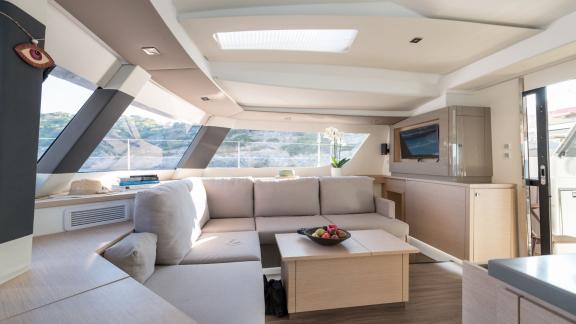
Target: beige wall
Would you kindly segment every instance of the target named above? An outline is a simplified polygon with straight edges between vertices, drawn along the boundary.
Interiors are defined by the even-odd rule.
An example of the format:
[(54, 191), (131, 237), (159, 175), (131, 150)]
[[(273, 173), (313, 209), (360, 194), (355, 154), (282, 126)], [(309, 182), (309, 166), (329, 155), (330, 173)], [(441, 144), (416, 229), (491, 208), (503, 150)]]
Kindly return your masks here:
[[(492, 181), (495, 183), (512, 183), (517, 185), (518, 234), (519, 252), (521, 256), (527, 255), (528, 226), (525, 209), (525, 196), (523, 183), (521, 145), (522, 138), (521, 131), (521, 89), (519, 81), (516, 79), (493, 86), (480, 91), (475, 95), (487, 105), (491, 107), (492, 139), (493, 165), (493, 176)], [(509, 153), (509, 157), (504, 156), (507, 151)], [(504, 149), (507, 144), (509, 149)]]

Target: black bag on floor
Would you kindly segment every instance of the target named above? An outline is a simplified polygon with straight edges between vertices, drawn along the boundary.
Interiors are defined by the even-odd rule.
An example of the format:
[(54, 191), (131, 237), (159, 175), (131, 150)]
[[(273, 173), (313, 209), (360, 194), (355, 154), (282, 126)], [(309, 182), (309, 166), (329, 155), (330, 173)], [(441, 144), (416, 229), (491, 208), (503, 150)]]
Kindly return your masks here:
[(283, 317), (287, 315), (287, 306), (286, 295), (285, 290), (282, 284), (281, 280), (275, 280), (273, 279), (267, 280), (266, 276), (264, 276), (264, 284), (265, 306), (266, 307), (265, 312), (266, 315), (273, 315), (277, 317)]

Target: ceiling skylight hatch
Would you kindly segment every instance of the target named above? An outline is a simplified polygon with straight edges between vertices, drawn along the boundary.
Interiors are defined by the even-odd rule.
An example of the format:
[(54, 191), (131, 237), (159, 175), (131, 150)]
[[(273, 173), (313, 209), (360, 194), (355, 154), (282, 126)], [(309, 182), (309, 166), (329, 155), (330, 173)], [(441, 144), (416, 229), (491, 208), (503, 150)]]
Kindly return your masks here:
[(345, 53), (350, 49), (357, 35), (358, 31), (354, 29), (297, 29), (293, 30), (265, 30), (245, 31), (223, 32), (218, 32), (212, 35), (222, 50), (267, 50), (290, 51), (324, 52), (331, 53)]

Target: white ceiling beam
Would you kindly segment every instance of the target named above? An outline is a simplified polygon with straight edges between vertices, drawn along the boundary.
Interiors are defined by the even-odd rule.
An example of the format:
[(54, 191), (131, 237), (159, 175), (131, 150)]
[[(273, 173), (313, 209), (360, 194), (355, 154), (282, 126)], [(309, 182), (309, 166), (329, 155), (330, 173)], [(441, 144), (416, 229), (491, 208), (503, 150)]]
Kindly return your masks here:
[(411, 111), (368, 110), (348, 109), (316, 108), (295, 108), (263, 107), (242, 106), (245, 111), (269, 112), (282, 113), (316, 114), (327, 115), (350, 116), (380, 117), (407, 117), (411, 116)]
[(193, 11), (181, 12), (177, 18), (181, 21), (200, 18), (229, 17), (248, 16), (266, 16), (289, 15), (319, 15), (376, 16), (399, 17), (424, 17), (418, 13), (390, 1), (384, 2), (343, 3), (319, 4), (312, 4), (273, 6), (245, 7), (203, 11)]
[(440, 95), (439, 83), (441, 76), (436, 74), (419, 73), (360, 67), (354, 67), (327, 65), (268, 63), (245, 63), (223, 62), (211, 62), (210, 67), (213, 77), (217, 80), (222, 80), (264, 85), (302, 89), (337, 91), (343, 91), (419, 97), (431, 97)]
[(559, 19), (553, 23), (544, 31), (510, 46), (453, 72), (443, 77), (442, 84), (444, 89), (453, 89), (470, 82), (499, 72), (515, 64), (567, 45), (576, 41), (576, 11)]
[(240, 109), (236, 101), (220, 88), (217, 83), (214, 82), (209, 67), (209, 63), (196, 44), (192, 41), (182, 25), (180, 23), (177, 16), (178, 14), (176, 9), (172, 1), (158, 0), (149, 0), (168, 28), (182, 47), (207, 78), (217, 87), (219, 88), (221, 94), (233, 104), (224, 106), (228, 113), (235, 113), (237, 109)]
[(157, 0), (149, 0), (166, 25), (183, 48), (200, 69), (209, 77), (210, 77), (208, 62), (200, 50), (190, 38), (185, 30), (178, 20), (177, 17), (177, 11), (172, 2), (173, 1)]

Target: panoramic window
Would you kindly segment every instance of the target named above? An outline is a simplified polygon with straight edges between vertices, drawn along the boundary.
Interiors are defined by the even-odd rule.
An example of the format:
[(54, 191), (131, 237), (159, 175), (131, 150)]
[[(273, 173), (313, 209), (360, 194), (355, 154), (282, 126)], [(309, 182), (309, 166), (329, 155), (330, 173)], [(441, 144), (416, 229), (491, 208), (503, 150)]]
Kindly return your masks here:
[(200, 126), (171, 119), (152, 112), (145, 106), (134, 101), (126, 110), (81, 168), (79, 172), (90, 172), (132, 170), (153, 170), (174, 169), (199, 130)]
[[(229, 132), (226, 138), (211, 161), (208, 167), (235, 168), (291, 167), (315, 167), (330, 165), (330, 141), (323, 137), (323, 133), (309, 132), (289, 132), (234, 129)], [(352, 157), (368, 136), (368, 134), (355, 134), (345, 133), (341, 157)]]
[(41, 110), (39, 133), (39, 142), (37, 159), (40, 159), (46, 151), (95, 90), (96, 86), (72, 73), (57, 66), (44, 82), (42, 87)]

